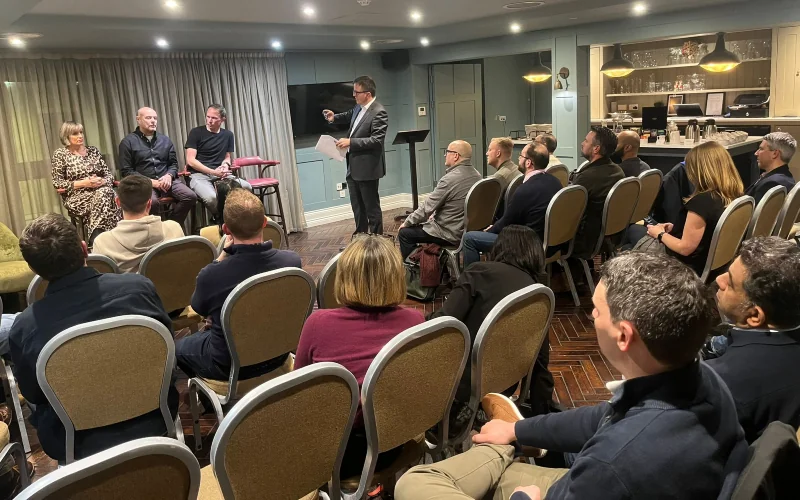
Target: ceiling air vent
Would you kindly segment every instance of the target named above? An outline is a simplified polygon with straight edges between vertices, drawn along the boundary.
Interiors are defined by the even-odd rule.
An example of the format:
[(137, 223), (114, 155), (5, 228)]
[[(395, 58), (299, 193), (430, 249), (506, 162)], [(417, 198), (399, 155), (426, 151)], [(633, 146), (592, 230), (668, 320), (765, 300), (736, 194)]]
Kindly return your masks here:
[(534, 8), (542, 6), (546, 3), (542, 1), (522, 1), (520, 2), (515, 2), (504, 5), (503, 8), (507, 10), (522, 10)]

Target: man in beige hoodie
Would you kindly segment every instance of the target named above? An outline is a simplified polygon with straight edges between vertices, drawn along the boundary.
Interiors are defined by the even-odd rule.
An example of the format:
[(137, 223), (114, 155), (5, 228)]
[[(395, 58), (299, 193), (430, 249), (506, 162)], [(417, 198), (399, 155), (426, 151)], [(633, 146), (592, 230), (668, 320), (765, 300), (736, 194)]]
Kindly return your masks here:
[(123, 220), (119, 221), (117, 227), (98, 236), (94, 241), (93, 252), (108, 256), (117, 263), (122, 273), (138, 273), (140, 262), (145, 253), (159, 243), (185, 236), (181, 227), (176, 221), (162, 221), (158, 215), (150, 215), (152, 187), (151, 181), (143, 176), (131, 175), (122, 179), (117, 189), (116, 203), (123, 210)]

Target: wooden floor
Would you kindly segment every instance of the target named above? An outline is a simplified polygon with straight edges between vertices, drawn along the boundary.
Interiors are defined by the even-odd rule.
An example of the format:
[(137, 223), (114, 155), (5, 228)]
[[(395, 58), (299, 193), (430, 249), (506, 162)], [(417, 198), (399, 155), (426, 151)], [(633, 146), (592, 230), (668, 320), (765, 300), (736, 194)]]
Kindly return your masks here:
[[(619, 373), (604, 359), (599, 350), (591, 318), (592, 307), (588, 287), (580, 285), (578, 289), (581, 299), (581, 306), (576, 308), (568, 291), (556, 293), (556, 309), (550, 331), (550, 368), (555, 380), (556, 398), (561, 405), (567, 408), (592, 405), (607, 400), (610, 394), (605, 388), (605, 382), (620, 378)], [(326, 263), (350, 240), (354, 222), (350, 220), (311, 228), (304, 232), (291, 234), (289, 238), (292, 251), (300, 253), (304, 269), (316, 278)], [(27, 425), (32, 447), (31, 459), (37, 466), (35, 479), (55, 470), (56, 464), (42, 452), (34, 429)], [(186, 377), (182, 376), (178, 383), (181, 394), (180, 412), (187, 444), (192, 447), (194, 442), (186, 388)], [(206, 417), (201, 423), (204, 445), (204, 452), (197, 454), (202, 466), (206, 464), (214, 429), (213, 418)], [(439, 297), (429, 304), (407, 299), (405, 306), (416, 308), (426, 314), (440, 307), (443, 299)], [(393, 216), (402, 213), (399, 209), (385, 214), (384, 228), (387, 233), (396, 234), (400, 223), (394, 222)], [(567, 290), (560, 275), (554, 275), (552, 288)], [(12, 439), (17, 433), (12, 428)]]

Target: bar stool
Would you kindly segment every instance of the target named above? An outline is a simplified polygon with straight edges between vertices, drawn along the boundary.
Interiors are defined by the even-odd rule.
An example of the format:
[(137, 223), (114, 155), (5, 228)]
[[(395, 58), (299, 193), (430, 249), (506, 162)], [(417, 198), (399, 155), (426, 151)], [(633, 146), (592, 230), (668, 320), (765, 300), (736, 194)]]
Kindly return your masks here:
[[(235, 159), (232, 168), (239, 169), (246, 166), (259, 166), (259, 177), (254, 179), (247, 179), (247, 181), (252, 187), (255, 194), (260, 197), (265, 209), (265, 215), (272, 218), (279, 217), (279, 222), (283, 228), (285, 235), (289, 234), (287, 227), (279, 189), (279, 181), (275, 178), (264, 177), (266, 170), (270, 167), (275, 166), (281, 163), (275, 160), (265, 160), (258, 156), (252, 157), (244, 157)], [(267, 207), (268, 205), (265, 197), (271, 194), (276, 194), (279, 214), (269, 213)], [(289, 249), (288, 236), (286, 242)]]

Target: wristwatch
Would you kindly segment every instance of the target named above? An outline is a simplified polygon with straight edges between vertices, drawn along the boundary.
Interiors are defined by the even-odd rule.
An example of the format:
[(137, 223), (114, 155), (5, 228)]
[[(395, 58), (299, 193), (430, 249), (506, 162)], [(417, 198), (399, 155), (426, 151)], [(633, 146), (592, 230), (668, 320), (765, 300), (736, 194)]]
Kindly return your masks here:
[(664, 234), (666, 234), (666, 231), (662, 231), (657, 237), (657, 240), (661, 243), (662, 243), (662, 239)]

